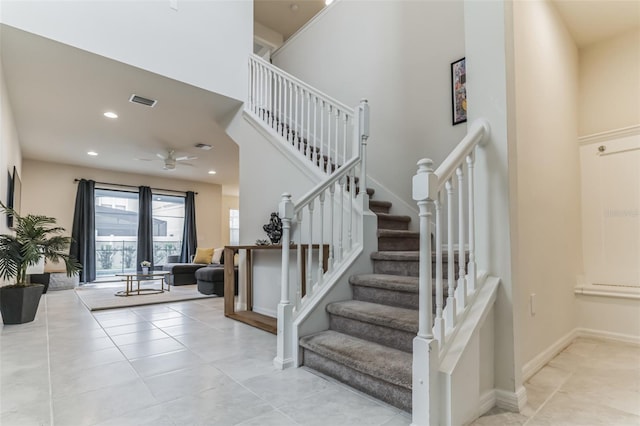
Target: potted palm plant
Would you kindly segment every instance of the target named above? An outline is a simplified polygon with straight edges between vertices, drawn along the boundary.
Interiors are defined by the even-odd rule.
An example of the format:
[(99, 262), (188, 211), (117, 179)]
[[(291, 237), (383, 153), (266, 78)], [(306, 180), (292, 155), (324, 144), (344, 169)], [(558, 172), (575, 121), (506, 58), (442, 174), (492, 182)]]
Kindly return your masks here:
[(11, 283), (0, 288), (0, 311), (2, 315), (4, 324), (20, 324), (33, 321), (39, 304), (40, 297), (44, 288), (43, 284), (29, 284), (27, 278), (27, 268), (38, 263), (43, 257), (47, 260), (54, 262), (65, 262), (67, 275), (71, 276), (79, 272), (81, 266), (75, 258), (69, 256), (66, 252), (71, 241), (71, 237), (60, 235), (65, 229), (57, 226), (55, 218), (39, 215), (31, 215), (21, 216), (0, 202), (0, 211), (13, 216), (15, 234), (0, 234), (0, 278)]

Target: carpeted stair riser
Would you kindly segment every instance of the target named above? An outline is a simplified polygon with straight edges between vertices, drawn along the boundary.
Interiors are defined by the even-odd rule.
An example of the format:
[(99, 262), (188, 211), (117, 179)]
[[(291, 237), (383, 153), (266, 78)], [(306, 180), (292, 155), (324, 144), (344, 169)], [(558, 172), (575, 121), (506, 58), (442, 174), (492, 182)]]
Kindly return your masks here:
[(403, 230), (408, 230), (411, 219), (409, 216), (395, 215), (380, 213), (378, 213), (377, 216), (378, 229)]
[(384, 201), (374, 200), (370, 200), (369, 203), (369, 207), (372, 212), (377, 213), (383, 213), (388, 214), (392, 205), (390, 202)]
[(412, 393), (411, 389), (407, 389), (387, 382), (360, 372), (316, 353), (307, 349), (303, 349), (304, 366), (313, 369), (338, 380), (344, 383), (348, 383), (350, 387), (361, 391), (378, 399), (410, 413), (412, 404)]
[[(374, 262), (374, 273), (379, 274), (383, 274), (418, 277), (419, 275), (419, 253), (410, 251), (389, 251), (385, 252), (375, 252), (370, 256)], [(447, 256), (443, 254), (443, 277), (448, 279), (448, 269)], [(455, 255), (454, 269), (455, 275), (455, 279), (458, 279), (459, 274), (458, 261), (458, 257)], [(432, 257), (432, 277), (435, 278), (436, 269), (435, 260), (435, 253)]]
[(359, 321), (349, 318), (334, 315), (330, 315), (330, 329), (377, 343), (397, 349), (408, 353), (412, 353), (412, 343), (417, 333), (408, 332)]
[(409, 293), (371, 287), (359, 286), (352, 286), (354, 300), (360, 300), (373, 303), (377, 303), (409, 309), (418, 309), (419, 303), (417, 293)]
[(419, 232), (414, 232), (406, 230), (394, 230), (382, 229), (378, 231), (378, 251), (415, 251), (419, 250), (420, 239), (419, 238)]

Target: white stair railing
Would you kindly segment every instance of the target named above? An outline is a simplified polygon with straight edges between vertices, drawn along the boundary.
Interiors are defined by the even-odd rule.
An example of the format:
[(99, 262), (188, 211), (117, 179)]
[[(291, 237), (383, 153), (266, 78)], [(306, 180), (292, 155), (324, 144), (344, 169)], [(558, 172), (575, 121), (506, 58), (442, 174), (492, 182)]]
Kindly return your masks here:
[[(413, 425), (438, 424), (438, 366), (443, 350), (454, 334), (459, 320), (464, 314), (470, 300), (477, 290), (477, 270), (475, 256), (474, 164), (476, 147), (489, 137), (489, 124), (481, 119), (472, 124), (469, 132), (434, 172), (432, 159), (423, 159), (418, 162), (418, 170), (413, 179), (413, 197), (419, 208), (420, 234), (419, 278), (419, 331), (414, 341), (413, 364)], [(447, 256), (447, 295), (445, 299), (443, 269), (443, 241), (444, 237)], [(432, 300), (433, 283), (432, 236), (435, 237), (435, 304)], [(456, 283), (454, 260), (456, 249), (458, 253), (458, 279)], [(435, 306), (435, 317), (432, 324), (433, 306)], [(446, 221), (443, 216), (442, 209), (446, 210)], [(457, 247), (453, 246), (457, 235)], [(435, 213), (435, 235), (433, 221)]]
[(245, 105), (245, 110), (264, 125), (283, 142), (291, 146), (317, 168), (329, 175), (340, 165), (357, 156), (358, 141), (354, 139), (356, 126), (353, 109), (344, 105), (255, 55), (251, 55), (249, 62), (249, 92), (248, 101)]
[[(294, 322), (298, 315), (314, 303), (323, 289), (330, 288), (342, 269), (352, 262), (363, 245), (363, 213), (368, 211), (368, 197), (366, 191), (366, 145), (369, 133), (369, 106), (364, 99), (357, 108), (358, 122), (353, 140), (357, 142), (353, 149), (356, 155), (345, 163), (294, 204), (289, 193), (282, 194), (279, 211), (283, 223), (282, 248), (281, 297), (277, 313), (277, 353), (274, 363), (279, 369), (297, 365), (297, 332), (294, 328)], [(290, 264), (290, 248), (297, 250), (297, 260), (294, 265)]]

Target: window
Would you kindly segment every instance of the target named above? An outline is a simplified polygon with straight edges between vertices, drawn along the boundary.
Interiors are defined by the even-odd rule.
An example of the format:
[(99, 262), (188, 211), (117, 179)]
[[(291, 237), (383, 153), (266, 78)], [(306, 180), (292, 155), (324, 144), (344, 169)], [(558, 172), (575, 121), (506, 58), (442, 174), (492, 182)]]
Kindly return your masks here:
[(96, 266), (96, 277), (106, 276), (126, 271), (131, 272), (136, 269), (137, 232), (138, 220), (138, 194), (133, 192), (95, 189)]
[(230, 244), (231, 245), (239, 245), (239, 210), (235, 209), (230, 209), (229, 212)]
[(154, 194), (152, 203), (153, 219), (154, 265), (160, 265), (166, 263), (167, 257), (171, 255), (180, 254), (184, 227), (185, 198), (180, 196), (158, 195)]
[[(102, 277), (124, 272), (134, 272), (137, 268), (137, 238), (139, 201), (137, 192), (118, 191), (103, 189), (95, 189), (96, 262), (96, 277)], [(154, 265), (166, 264), (167, 256), (181, 253), (181, 248), (184, 223), (185, 198), (180, 196), (171, 196), (154, 194), (152, 204)]]

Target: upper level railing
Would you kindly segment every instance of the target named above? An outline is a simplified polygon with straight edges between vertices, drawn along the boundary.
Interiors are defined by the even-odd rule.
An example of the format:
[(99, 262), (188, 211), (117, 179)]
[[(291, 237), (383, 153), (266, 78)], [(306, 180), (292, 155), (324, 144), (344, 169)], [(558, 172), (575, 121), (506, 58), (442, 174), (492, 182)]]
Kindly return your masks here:
[[(472, 124), (471, 129), (458, 145), (434, 172), (431, 159), (419, 160), (417, 173), (413, 179), (413, 198), (418, 202), (420, 221), (420, 261), (419, 284), (420, 291), (419, 336), (438, 339), (442, 348), (445, 342), (445, 333), (456, 326), (458, 313), (466, 308), (468, 295), (477, 289), (475, 248), (474, 164), (476, 147), (489, 136), (489, 126), (486, 121), (478, 120)], [(432, 271), (432, 256), (433, 216), (435, 210), (435, 275)], [(447, 270), (446, 277), (447, 289), (445, 298), (443, 264), (443, 243), (445, 239)], [(435, 276), (436, 298), (433, 304), (431, 287), (433, 275)], [(435, 306), (435, 318), (432, 325), (432, 306)], [(455, 269), (455, 258), (457, 254), (457, 272)], [(446, 219), (442, 214), (446, 210)]]
[(259, 120), (283, 141), (291, 145), (312, 164), (328, 175), (350, 159), (358, 156), (358, 141), (353, 139), (355, 134), (354, 110), (329, 97), (293, 76), (277, 68), (256, 55), (251, 55), (249, 62), (249, 94), (245, 109)]
[[(356, 155), (341, 166), (294, 204), (290, 194), (283, 194), (280, 206), (280, 216), (283, 222), (282, 251), (281, 300), (278, 306), (278, 346), (275, 364), (282, 368), (294, 365), (298, 345), (293, 323), (297, 316), (308, 306), (313, 304), (314, 296), (331, 284), (339, 271), (353, 261), (354, 255), (363, 245), (363, 213), (368, 210), (368, 197), (366, 191), (366, 145), (369, 133), (369, 108), (366, 101), (362, 101), (357, 109), (358, 123), (354, 140), (360, 142), (353, 148)], [(297, 249), (297, 260), (293, 268), (295, 272), (290, 275), (290, 245), (295, 241)], [(289, 277), (297, 277), (293, 283)]]

